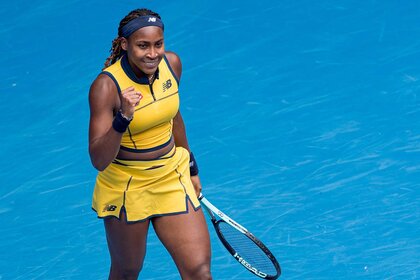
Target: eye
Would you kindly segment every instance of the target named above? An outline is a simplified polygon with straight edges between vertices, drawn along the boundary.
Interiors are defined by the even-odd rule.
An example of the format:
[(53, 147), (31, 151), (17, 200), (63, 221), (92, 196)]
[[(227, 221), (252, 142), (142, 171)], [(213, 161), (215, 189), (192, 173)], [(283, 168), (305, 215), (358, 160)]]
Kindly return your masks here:
[(141, 43), (137, 45), (139, 46), (138, 47), (142, 49), (146, 49), (148, 47), (147, 44)]
[(163, 45), (163, 41), (160, 41), (156, 43), (155, 46), (159, 48), (161, 48)]

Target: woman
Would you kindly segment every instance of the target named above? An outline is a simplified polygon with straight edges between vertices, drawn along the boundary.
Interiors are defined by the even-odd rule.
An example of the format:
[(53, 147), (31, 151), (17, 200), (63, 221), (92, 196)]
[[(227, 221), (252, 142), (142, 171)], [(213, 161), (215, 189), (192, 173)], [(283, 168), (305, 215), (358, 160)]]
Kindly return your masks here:
[(178, 85), (182, 69), (180, 59), (175, 53), (164, 50), (163, 22), (158, 14), (146, 9), (138, 9), (129, 13), (120, 23), (117, 37), (113, 42), (110, 56), (105, 63), (105, 69), (95, 80), (90, 88), (89, 97), (90, 108), (89, 151), (93, 166), (99, 170), (93, 195), (92, 207), (104, 221), (111, 262), (109, 279), (137, 279), (141, 269), (145, 255), (147, 234), (150, 222), (161, 241), (170, 253), (183, 279), (211, 279), (210, 268), (210, 242), (206, 223), (197, 196), (201, 190), (197, 166), (188, 145), (183, 120), (179, 111)]

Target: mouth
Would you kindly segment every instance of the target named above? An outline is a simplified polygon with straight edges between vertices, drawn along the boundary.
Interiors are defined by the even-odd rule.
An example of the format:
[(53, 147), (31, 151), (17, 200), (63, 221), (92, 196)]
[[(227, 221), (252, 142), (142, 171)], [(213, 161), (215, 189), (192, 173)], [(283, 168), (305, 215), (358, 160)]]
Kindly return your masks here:
[(159, 60), (154, 60), (156, 61), (145, 61), (144, 64), (146, 67), (146, 68), (151, 69), (157, 68), (159, 64)]

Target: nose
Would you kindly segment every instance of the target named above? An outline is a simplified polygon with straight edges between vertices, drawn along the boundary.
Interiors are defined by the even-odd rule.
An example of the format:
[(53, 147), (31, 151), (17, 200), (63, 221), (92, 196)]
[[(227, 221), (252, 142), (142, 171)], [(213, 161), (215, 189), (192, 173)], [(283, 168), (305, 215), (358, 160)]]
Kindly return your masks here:
[(148, 51), (148, 56), (150, 59), (154, 59), (157, 58), (158, 54), (157, 49), (153, 47), (151, 47), (149, 53)]

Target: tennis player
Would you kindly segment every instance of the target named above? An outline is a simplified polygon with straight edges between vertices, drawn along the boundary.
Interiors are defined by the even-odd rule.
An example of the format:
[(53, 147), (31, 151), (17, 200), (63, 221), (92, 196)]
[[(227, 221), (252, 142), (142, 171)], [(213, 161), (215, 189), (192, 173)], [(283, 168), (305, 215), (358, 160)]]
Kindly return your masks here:
[(99, 218), (103, 218), (111, 261), (109, 279), (137, 279), (142, 268), (146, 252), (146, 243), (148, 230), (151, 223), (160, 240), (172, 256), (182, 279), (212, 279), (210, 269), (211, 250), (207, 226), (197, 196), (202, 191), (196, 162), (189, 148), (184, 123), (179, 110), (179, 97), (178, 88), (182, 70), (180, 58), (173, 52), (165, 51), (164, 36), (164, 25), (159, 15), (147, 9), (135, 9), (122, 19), (119, 26), (117, 38), (113, 40), (111, 54), (105, 63), (105, 67), (92, 84), (89, 93), (90, 115), (89, 140), (89, 152), (93, 166), (99, 171), (93, 193), (92, 206)]

